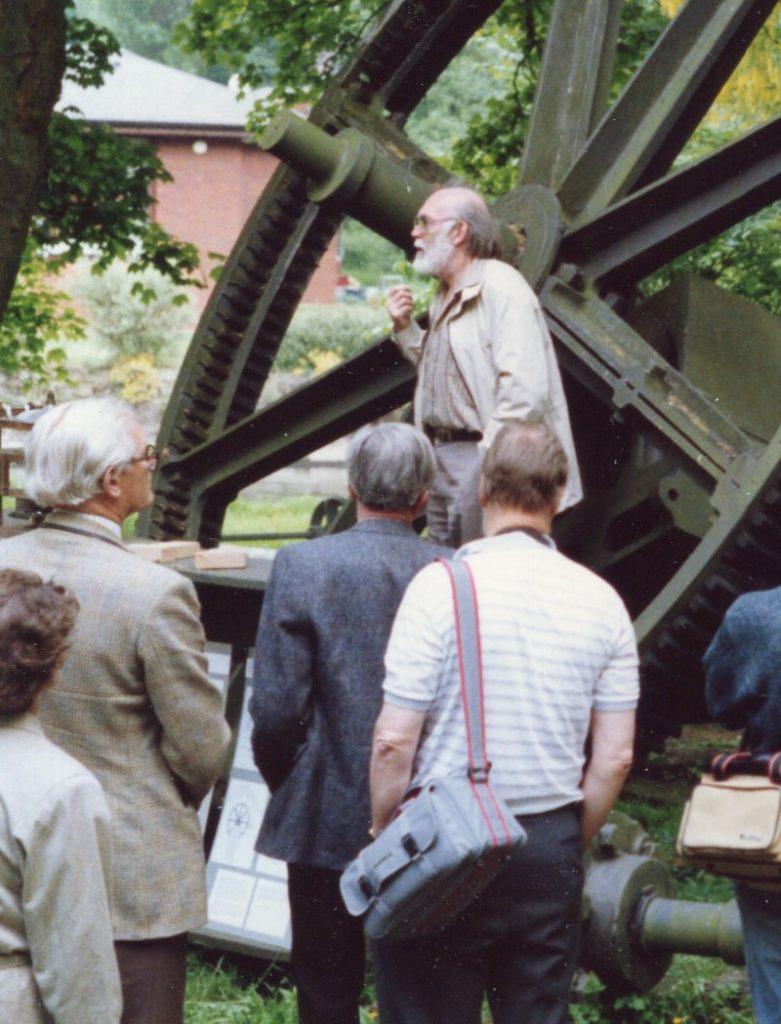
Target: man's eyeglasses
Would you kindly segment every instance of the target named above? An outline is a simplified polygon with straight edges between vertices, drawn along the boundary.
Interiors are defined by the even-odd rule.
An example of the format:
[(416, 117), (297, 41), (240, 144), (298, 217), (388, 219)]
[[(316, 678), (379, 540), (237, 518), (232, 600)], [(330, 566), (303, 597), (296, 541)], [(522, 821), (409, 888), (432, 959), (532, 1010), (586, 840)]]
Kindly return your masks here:
[(129, 463), (146, 462), (150, 470), (154, 471), (157, 467), (159, 463), (167, 455), (167, 450), (159, 450), (153, 445), (150, 444), (146, 446), (142, 455), (134, 457), (129, 460)]
[(417, 215), (414, 220), (414, 227), (426, 232), (435, 225), (450, 222), (458, 222), (461, 218), (455, 217), (433, 218), (426, 215)]

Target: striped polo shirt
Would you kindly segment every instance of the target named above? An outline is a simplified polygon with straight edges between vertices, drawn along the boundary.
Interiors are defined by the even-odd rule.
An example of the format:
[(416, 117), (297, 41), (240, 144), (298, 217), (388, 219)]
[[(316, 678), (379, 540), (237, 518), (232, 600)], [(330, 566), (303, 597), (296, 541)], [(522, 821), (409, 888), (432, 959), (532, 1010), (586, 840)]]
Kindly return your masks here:
[[(455, 556), (466, 558), (473, 573), (477, 594), (484, 678), (487, 745), (493, 784), (516, 814), (540, 813), (583, 799), (580, 787), (591, 711), (621, 711), (635, 709), (638, 698), (638, 657), (632, 622), (617, 592), (597, 575), (558, 552), (551, 541), (543, 542), (520, 531), (471, 542)], [(465, 724), (460, 696), (451, 584), (444, 567), (435, 563), (423, 569), (410, 583), (396, 617), (386, 655), (385, 700), (392, 705), (427, 712), (413, 767), (412, 786), (432, 778), (466, 773), (467, 765)]]

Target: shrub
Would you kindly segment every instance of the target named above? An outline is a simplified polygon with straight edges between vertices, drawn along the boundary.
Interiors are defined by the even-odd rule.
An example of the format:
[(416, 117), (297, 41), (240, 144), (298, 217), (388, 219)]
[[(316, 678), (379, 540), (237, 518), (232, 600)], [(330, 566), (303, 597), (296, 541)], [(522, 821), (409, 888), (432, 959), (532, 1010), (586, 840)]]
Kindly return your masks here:
[(129, 274), (124, 266), (115, 262), (103, 273), (86, 275), (74, 285), (73, 292), (83, 305), (89, 321), (89, 331), (94, 338), (108, 349), (112, 356), (127, 356), (150, 355), (157, 361), (183, 344), (188, 334), (188, 322), (191, 316), (185, 305), (186, 297), (169, 281), (152, 269), (139, 274)]
[(390, 332), (389, 320), (384, 310), (357, 304), (334, 304), (330, 305), (302, 305), (297, 309), (280, 349), (274, 368), (287, 371), (306, 369), (316, 371), (323, 368), (323, 352), (332, 353), (340, 361), (358, 353), (376, 340), (375, 331), (380, 337), (384, 327)]
[(137, 405), (157, 397), (159, 390), (159, 379), (152, 357), (146, 353), (135, 356), (128, 356), (117, 361), (110, 373), (112, 383), (118, 385), (120, 389), (120, 398), (132, 405)]

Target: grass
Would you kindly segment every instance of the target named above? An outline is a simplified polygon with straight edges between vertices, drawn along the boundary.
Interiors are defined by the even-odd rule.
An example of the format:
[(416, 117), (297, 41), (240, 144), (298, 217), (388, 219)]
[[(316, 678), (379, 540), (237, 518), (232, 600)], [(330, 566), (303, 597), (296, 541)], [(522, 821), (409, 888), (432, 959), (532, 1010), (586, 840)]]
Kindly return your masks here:
[[(239, 497), (227, 508), (223, 529), (225, 535), (263, 533), (300, 533), (306, 531), (309, 526), (313, 512), (321, 499), (311, 495), (283, 497)], [(277, 548), (291, 541), (282, 539), (259, 541), (235, 541), (243, 546)]]
[[(312, 515), (321, 498), (309, 495), (276, 498), (240, 497), (227, 508), (222, 532), (227, 535), (267, 533), (272, 534), (305, 532), (309, 526)], [(296, 538), (256, 541), (231, 541), (242, 546), (277, 549)], [(126, 540), (134, 540), (136, 518), (135, 514), (126, 519), (123, 525), (123, 535)]]
[[(234, 963), (226, 956), (215, 958), (213, 950), (193, 949), (189, 955), (185, 1012), (185, 1024), (297, 1024), (298, 1020), (295, 992), (279, 970), (261, 961), (252, 961), (248, 958), (240, 958)], [(360, 1024), (376, 1024), (377, 1012), (371, 987), (367, 987), (360, 1011)]]

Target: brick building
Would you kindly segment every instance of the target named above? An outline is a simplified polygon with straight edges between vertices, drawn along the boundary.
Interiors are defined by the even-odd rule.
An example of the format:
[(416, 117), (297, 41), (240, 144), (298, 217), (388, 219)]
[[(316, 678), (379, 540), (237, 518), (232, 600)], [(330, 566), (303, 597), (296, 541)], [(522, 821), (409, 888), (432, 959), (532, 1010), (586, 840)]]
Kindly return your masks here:
[[(210, 268), (209, 252), (228, 255), (257, 199), (277, 166), (277, 159), (259, 149), (243, 129), (251, 100), (238, 100), (230, 88), (125, 51), (115, 61), (115, 70), (100, 89), (84, 89), (66, 80), (58, 107), (76, 107), (88, 122), (108, 124), (119, 133), (149, 139), (174, 181), (157, 184), (150, 215), (174, 236), (198, 246), (205, 272)], [(336, 243), (332, 243), (305, 293), (304, 302), (328, 303), (335, 300), (339, 269)], [(200, 306), (204, 306), (209, 292), (201, 290), (197, 297)]]

